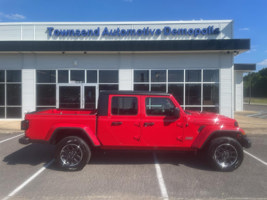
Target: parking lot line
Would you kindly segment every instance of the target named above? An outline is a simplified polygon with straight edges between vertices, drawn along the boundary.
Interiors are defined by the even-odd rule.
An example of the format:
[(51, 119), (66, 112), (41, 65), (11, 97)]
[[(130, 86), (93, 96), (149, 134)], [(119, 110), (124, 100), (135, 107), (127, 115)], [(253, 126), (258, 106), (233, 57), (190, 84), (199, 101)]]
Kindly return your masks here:
[(0, 144), (10, 140), (18, 137), (23, 135), (25, 133), (22, 133), (18, 135), (4, 140), (0, 141)]
[(255, 156), (244, 150), (245, 153), (250, 156), (257, 160), (263, 164), (267, 166), (267, 162), (265, 162), (259, 158)]
[(156, 154), (157, 153), (153, 153), (155, 165), (156, 172), (158, 181), (159, 184), (162, 197), (164, 200), (168, 200), (169, 197), (168, 196), (167, 190), (165, 184), (161, 170), (160, 166), (158, 162), (158, 160)]
[(39, 175), (54, 162), (54, 159), (52, 160), (46, 164), (34, 174), (25, 181), (19, 186), (6, 196), (3, 200), (6, 200), (12, 197), (22, 189), (29, 183), (33, 180)]

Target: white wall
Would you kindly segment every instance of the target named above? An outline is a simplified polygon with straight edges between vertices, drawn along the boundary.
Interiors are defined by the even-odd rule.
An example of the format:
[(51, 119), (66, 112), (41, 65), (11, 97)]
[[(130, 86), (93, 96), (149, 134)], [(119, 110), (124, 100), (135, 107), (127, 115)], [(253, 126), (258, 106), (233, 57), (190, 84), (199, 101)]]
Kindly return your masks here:
[(0, 69), (204, 69), (211, 69), (230, 68), (232, 65), (232, 55), (225, 53), (200, 53), (194, 52), (196, 53), (111, 53), (102, 53), (80, 54), (72, 54), (68, 53), (64, 54), (49, 53), (43, 54), (0, 54)]
[(35, 110), (36, 102), (36, 91), (35, 87), (36, 77), (35, 69), (23, 69), (22, 72), (22, 114), (23, 118), (26, 112), (30, 112)]
[(235, 81), (234, 79), (235, 83), (235, 111), (243, 111), (243, 72), (241, 71), (235, 71)]
[(128, 90), (132, 91), (133, 89), (133, 70), (129, 69), (120, 69), (119, 72), (119, 90)]
[(232, 56), (230, 55), (223, 55), (225, 56), (221, 56), (220, 65), (221, 63), (220, 76), (220, 89), (219, 87), (220, 93), (219, 97), (220, 107), (220, 114), (230, 117), (234, 117), (234, 89), (233, 84), (234, 86), (233, 77), (233, 71)]

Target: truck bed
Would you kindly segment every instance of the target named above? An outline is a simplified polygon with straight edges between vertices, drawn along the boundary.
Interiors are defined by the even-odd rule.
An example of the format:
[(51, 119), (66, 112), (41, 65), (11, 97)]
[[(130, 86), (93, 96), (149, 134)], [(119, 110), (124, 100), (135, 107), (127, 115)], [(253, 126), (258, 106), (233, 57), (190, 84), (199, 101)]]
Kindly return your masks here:
[(75, 127), (79, 129), (90, 129), (91, 132), (95, 134), (96, 128), (96, 118), (97, 110), (91, 110), (69, 109), (48, 109), (50, 110), (45, 110), (33, 112), (26, 115), (25, 119), (30, 121), (28, 130), (25, 131), (26, 136), (34, 140), (41, 140), (48, 141), (51, 137), (55, 130), (62, 127)]

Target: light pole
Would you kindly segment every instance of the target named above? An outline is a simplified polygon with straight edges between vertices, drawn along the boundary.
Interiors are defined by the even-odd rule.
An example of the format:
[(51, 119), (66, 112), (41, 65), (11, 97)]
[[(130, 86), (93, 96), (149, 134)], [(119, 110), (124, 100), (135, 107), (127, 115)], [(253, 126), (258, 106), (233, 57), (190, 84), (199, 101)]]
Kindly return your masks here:
[(252, 77), (251, 72), (249, 72), (250, 76), (250, 83), (249, 96), (249, 105), (251, 102), (251, 93), (252, 81)]

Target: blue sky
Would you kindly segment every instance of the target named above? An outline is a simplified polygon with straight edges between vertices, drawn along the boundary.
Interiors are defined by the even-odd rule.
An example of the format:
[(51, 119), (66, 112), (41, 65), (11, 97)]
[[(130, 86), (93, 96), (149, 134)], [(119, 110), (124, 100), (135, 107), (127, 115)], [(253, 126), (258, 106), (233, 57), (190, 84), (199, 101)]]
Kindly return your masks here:
[(234, 38), (251, 38), (251, 50), (235, 57), (235, 63), (257, 63), (257, 70), (267, 67), (267, 39), (266, 35), (267, 31), (267, 0), (226, 0), (222, 1), (214, 0), (192, 0), (188, 1), (184, 0), (94, 0), (74, 0), (70, 1), (54, 0), (0, 0), (0, 22), (49, 22), (53, 21), (60, 22), (77, 22), (92, 21), (96, 22), (111, 21), (151, 21), (194, 20), (209, 20), (234, 19)]

